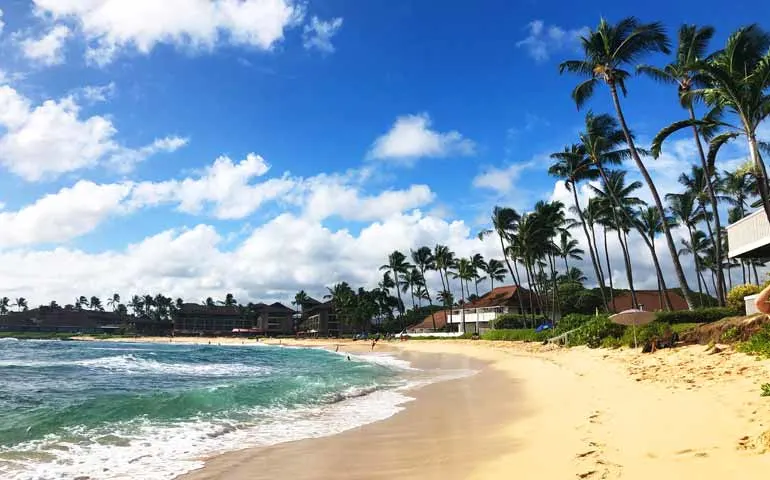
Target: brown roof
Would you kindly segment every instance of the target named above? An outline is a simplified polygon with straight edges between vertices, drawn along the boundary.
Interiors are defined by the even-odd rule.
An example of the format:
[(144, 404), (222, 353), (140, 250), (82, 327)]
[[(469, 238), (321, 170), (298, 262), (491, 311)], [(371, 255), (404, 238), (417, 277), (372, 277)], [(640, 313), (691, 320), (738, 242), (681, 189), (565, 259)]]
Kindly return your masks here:
[[(652, 311), (665, 309), (665, 298), (661, 307), (661, 300), (657, 290), (636, 290), (636, 295), (638, 304), (642, 305), (645, 310)], [(631, 292), (625, 292), (615, 296), (615, 309), (617, 312), (633, 308), (632, 303)], [(668, 289), (668, 295), (671, 301), (674, 310), (687, 310), (688, 306), (684, 298), (675, 291)], [(610, 301), (610, 309), (612, 309), (612, 304)]]
[[(422, 322), (409, 328), (408, 331), (414, 331), (420, 329), (433, 329), (433, 315), (428, 315)], [(446, 309), (441, 311), (435, 312), (435, 325), (437, 329), (441, 329), (446, 325), (447, 321), (447, 313)]]
[[(516, 293), (517, 287), (514, 285), (509, 285), (505, 286), (497, 287), (485, 294), (475, 301), (466, 304), (466, 308), (477, 308), (503, 306), (509, 306), (518, 304), (518, 297)], [(528, 297), (529, 291), (521, 287), (522, 302), (527, 304), (529, 299)]]

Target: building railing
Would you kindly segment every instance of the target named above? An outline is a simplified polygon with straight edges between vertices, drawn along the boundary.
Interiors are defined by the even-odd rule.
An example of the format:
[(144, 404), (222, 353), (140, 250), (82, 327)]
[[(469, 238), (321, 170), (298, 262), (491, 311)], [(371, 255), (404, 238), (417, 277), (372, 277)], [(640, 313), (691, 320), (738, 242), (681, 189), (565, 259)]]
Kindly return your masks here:
[(757, 211), (726, 227), (729, 247), (728, 256), (731, 258), (745, 254), (753, 250), (770, 245), (770, 225), (763, 209)]

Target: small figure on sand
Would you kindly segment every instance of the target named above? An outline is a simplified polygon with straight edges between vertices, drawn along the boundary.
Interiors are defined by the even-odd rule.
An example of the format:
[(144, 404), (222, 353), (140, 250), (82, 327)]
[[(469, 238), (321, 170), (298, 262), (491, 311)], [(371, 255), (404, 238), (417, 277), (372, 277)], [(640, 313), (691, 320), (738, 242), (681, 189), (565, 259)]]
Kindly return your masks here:
[(372, 340), (371, 346), (371, 350), (373, 351), (375, 347), (376, 343), (376, 340)]
[(336, 354), (339, 350), (339, 346), (338, 343), (335, 347), (335, 352)]
[(349, 361), (351, 360), (351, 359), (349, 355), (347, 357), (348, 362)]

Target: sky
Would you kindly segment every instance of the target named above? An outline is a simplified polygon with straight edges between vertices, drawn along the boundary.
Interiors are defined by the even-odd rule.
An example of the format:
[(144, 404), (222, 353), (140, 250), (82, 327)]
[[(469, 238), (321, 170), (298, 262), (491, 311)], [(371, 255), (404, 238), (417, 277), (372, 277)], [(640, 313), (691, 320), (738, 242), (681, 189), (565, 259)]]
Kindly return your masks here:
[[(477, 233), (487, 227), (492, 206), (505, 204), (525, 213), (538, 199), (573, 202), (563, 184), (547, 175), (548, 155), (575, 141), (586, 111), (577, 111), (569, 93), (579, 79), (558, 73), (558, 62), (580, 57), (579, 38), (603, 16), (612, 22), (633, 14), (644, 21), (662, 21), (673, 36), (681, 23), (710, 24), (718, 29), (712, 47), (722, 44), (731, 31), (756, 19), (756, 2), (733, 0), (730, 9), (697, 8), (653, 0), (633, 9), (622, 2), (515, 1), (335, 0), (1, 0), (0, 29), (0, 296), (26, 297), (30, 304), (73, 302), (76, 296), (161, 293), (194, 302), (232, 292), (239, 301), (290, 301), (300, 288), (318, 297), (337, 281), (374, 288), (382, 274), (377, 270), (391, 251), (445, 243), (463, 257), (479, 251), (488, 258), (501, 258), (496, 239), (477, 240)], [(673, 89), (634, 77), (622, 106), (642, 146), (664, 125), (685, 118)], [(696, 160), (694, 143), (686, 135), (670, 141), (660, 159), (646, 161), (662, 193), (682, 190), (675, 178)], [(641, 239), (631, 238), (637, 287), (655, 288), (652, 263)], [(745, 150), (738, 142), (720, 157), (719, 169), (731, 168), (746, 160)], [(610, 243), (616, 286), (626, 284), (619, 247)], [(600, 89), (586, 108), (602, 114), (611, 107), (606, 89)], [(674, 281), (663, 240), (657, 240), (665, 272)], [(644, 59), (648, 63), (665, 64), (665, 55)], [(683, 259), (693, 288), (692, 261)], [(591, 193), (585, 185), (580, 191), (584, 202)], [(590, 264), (578, 265), (592, 278)], [(650, 199), (645, 187), (638, 196)]]

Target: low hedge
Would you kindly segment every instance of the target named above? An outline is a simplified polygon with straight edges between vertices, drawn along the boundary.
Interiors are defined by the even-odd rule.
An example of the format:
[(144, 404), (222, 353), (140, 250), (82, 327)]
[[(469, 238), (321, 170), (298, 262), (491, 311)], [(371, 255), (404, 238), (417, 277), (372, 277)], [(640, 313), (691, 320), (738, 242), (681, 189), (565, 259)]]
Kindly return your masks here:
[(549, 337), (549, 331), (537, 332), (533, 329), (497, 329), (488, 331), (482, 334), (481, 337), (484, 340), (513, 341), (535, 342), (539, 342), (543, 341)]
[[(533, 325), (533, 320), (531, 316), (509, 313), (500, 315), (495, 319), (492, 325), (493, 329), (525, 329)], [(534, 325), (537, 326), (543, 323), (548, 323), (549, 321), (544, 317), (536, 317), (534, 320)]]
[(762, 289), (760, 286), (752, 284), (744, 284), (742, 285), (737, 285), (730, 290), (727, 295), (727, 305), (733, 309), (740, 312), (744, 315), (746, 314), (744, 297), (747, 296), (759, 293)]
[(700, 309), (665, 312), (658, 312), (656, 316), (656, 320), (662, 322), (670, 324), (691, 323), (708, 323), (720, 320), (727, 317), (740, 315), (743, 313), (730, 307), (712, 307)]
[(618, 339), (622, 338), (626, 327), (610, 322), (608, 316), (604, 315), (592, 317), (576, 332), (569, 337), (569, 346), (585, 345), (591, 348), (597, 348), (608, 342), (607, 338)]

